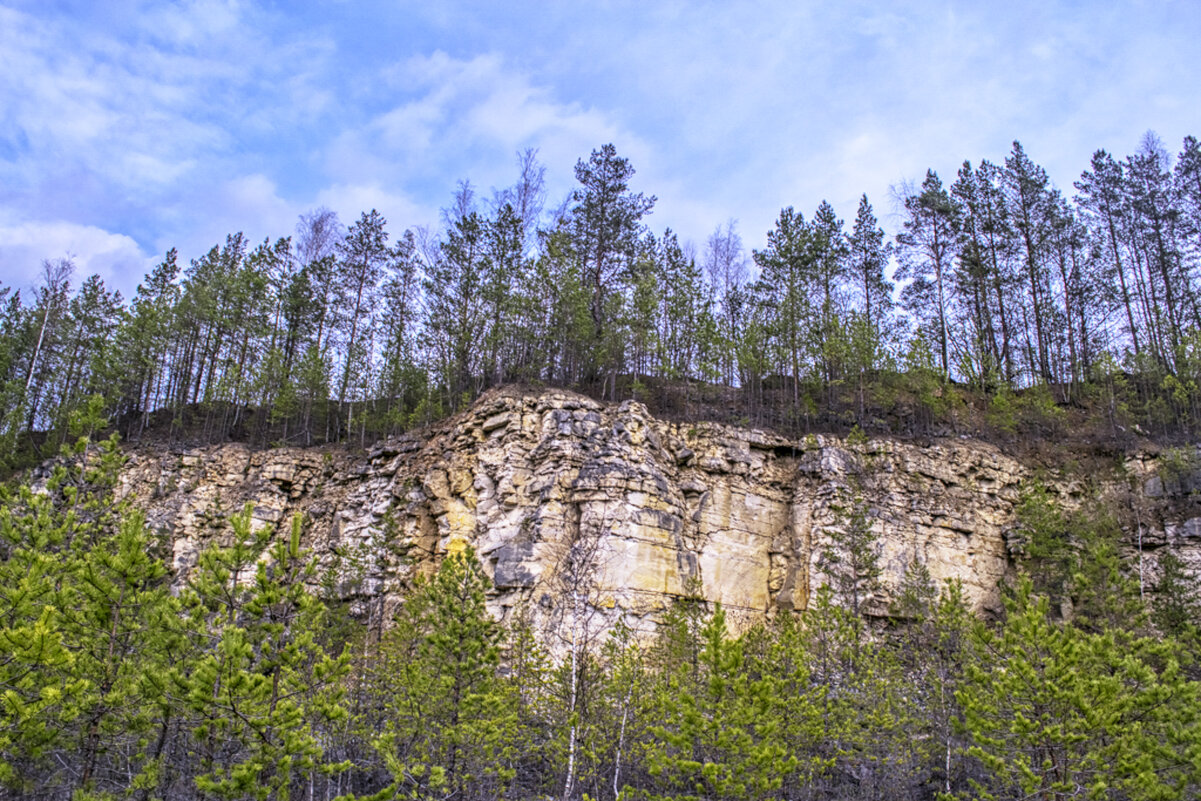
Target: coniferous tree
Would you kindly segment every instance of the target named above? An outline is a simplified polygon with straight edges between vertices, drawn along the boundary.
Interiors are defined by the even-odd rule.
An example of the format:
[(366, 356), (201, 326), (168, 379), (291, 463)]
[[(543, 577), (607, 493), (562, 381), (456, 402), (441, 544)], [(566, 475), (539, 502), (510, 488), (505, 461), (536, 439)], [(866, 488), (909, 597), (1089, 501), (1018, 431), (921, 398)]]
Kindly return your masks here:
[(1007, 232), (1000, 221), (1004, 219), (1004, 206), (999, 204), (987, 164), (976, 170), (965, 161), (950, 192), (961, 205), (963, 212), (958, 258), (953, 282), (960, 304), (956, 320), (959, 336), (953, 338), (952, 346), (957, 352), (957, 362), (968, 380), (987, 389), (997, 389), (999, 384), (1008, 384), (1014, 370), (1010, 362), (1010, 338), (1005, 270), (1008, 239)]
[(863, 195), (860, 200), (855, 222), (848, 240), (848, 279), (858, 296), (866, 325), (882, 339), (887, 339), (891, 333), (891, 319), (893, 308), (893, 285), (888, 279), (885, 272), (892, 249), (885, 243), (885, 233), (880, 227), (867, 196)]
[(69, 259), (43, 260), (40, 283), (34, 289), (34, 306), (27, 318), (23, 347), (25, 357), (23, 383), (18, 402), (9, 412), (14, 432), (19, 425), (31, 432), (37, 424), (45, 424), (48, 417), (45, 405), (51, 382), (58, 371), (68, 315), (70, 280), (74, 271), (74, 263)]
[(54, 402), (56, 408), (55, 427), (66, 437), (68, 421), (72, 412), (79, 411), (87, 398), (97, 394), (104, 395), (110, 386), (110, 355), (109, 350), (122, 305), (120, 293), (107, 290), (102, 280), (96, 274), (86, 278), (68, 306), (68, 318), (64, 326), (62, 355)]
[(457, 409), (478, 390), (476, 379), (480, 374), (479, 343), (483, 341), (488, 320), (485, 311), (485, 287), (490, 266), (487, 260), (485, 222), (477, 212), (472, 211), (454, 220), (431, 262), (426, 267), (427, 274), (424, 285), (427, 313), (427, 344), (439, 369), (446, 392), (447, 408)]
[(517, 714), (506, 684), (497, 676), (501, 630), (486, 611), (484, 594), (486, 582), (474, 553), (469, 549), (446, 556), (432, 580), (418, 589), (406, 604), (398, 630), (384, 642), (385, 728), (376, 745), (392, 780), (389, 792), (422, 795), (429, 792), (481, 799), (498, 797), (514, 776)]
[(1015, 141), (1010, 156), (1006, 158), (1001, 180), (1009, 212), (1017, 237), (1021, 263), (1024, 271), (1023, 281), (1028, 303), (1024, 310), (1027, 320), (1025, 335), (1026, 363), (1032, 379), (1049, 384), (1055, 380), (1051, 360), (1051, 338), (1054, 325), (1054, 303), (1048, 247), (1053, 232), (1056, 198), (1045, 170), (1030, 160), (1019, 142)]
[(138, 287), (128, 310), (115, 335), (114, 351), (118, 374), (118, 390), (121, 394), (116, 411), (130, 417), (126, 432), (127, 436), (142, 434), (148, 426), (152, 412), (170, 402), (167, 382), (170, 376), (170, 342), (180, 289), (177, 283), (179, 271), (177, 250), (171, 249)]
[(1090, 794), (1117, 793), (1124, 798), (1183, 798), (1195, 793), (1199, 777), (1190, 756), (1198, 749), (1192, 735), (1197, 724), (1197, 685), (1185, 682), (1169, 645), (1141, 639), (1118, 643), (1110, 633), (1087, 633), (1077, 627), (1052, 624), (1047, 598), (1036, 594), (1030, 581), (1024, 578), (1007, 604), (1007, 619), (996, 632), (983, 623), (974, 624), (973, 642), (981, 657), (969, 665), (966, 680), (958, 692), (971, 745), (968, 752), (985, 770), (973, 783), (975, 793), (993, 798), (1067, 798)]
[(772, 362), (784, 368), (791, 380), (794, 402), (799, 400), (800, 382), (807, 366), (813, 362), (810, 334), (814, 317), (812, 291), (811, 232), (803, 216), (788, 207), (781, 211), (774, 229), (768, 233), (766, 249), (753, 251), (753, 259), (761, 271), (755, 296), (764, 310), (775, 355)]
[[(610, 297), (616, 290), (622, 268), (630, 264), (637, 250), (637, 243), (642, 234), (642, 218), (652, 211), (656, 198), (629, 191), (629, 180), (634, 176), (634, 169), (627, 159), (618, 156), (614, 145), (608, 144), (593, 151), (588, 161), (578, 160), (574, 174), (581, 186), (573, 192), (569, 225), (574, 252), (579, 260), (583, 285), (590, 296), (588, 307), (592, 319), (594, 343), (603, 343), (610, 324)], [(609, 352), (610, 359), (618, 354)]]
[(271, 527), (254, 528), (250, 506), (231, 519), (233, 540), (228, 547), (212, 547), (203, 552), (180, 599), (191, 653), (171, 667), (166, 690), (189, 720), (197, 761), (194, 765), (196, 788), (208, 796), (222, 798), (287, 798), (298, 779), (308, 780), (323, 765), (323, 749), (313, 727), (346, 716), (337, 691), (327, 693), (346, 673), (348, 656), (330, 654), (318, 640), (326, 611), (306, 586), (315, 576), (315, 564), (300, 547), (301, 518), (293, 517), (289, 534), (273, 543)]
[[(377, 290), (389, 259), (388, 236), (385, 219), (374, 208), (370, 213), (364, 212), (356, 223), (351, 226), (338, 246), (341, 268), (338, 281), (334, 285), (334, 301), (347, 326), (341, 377), (338, 384), (337, 402), (340, 408), (346, 404), (352, 390), (351, 379), (353, 375), (361, 379), (368, 369), (373, 355), (368, 346), (374, 333)], [(352, 424), (348, 407), (341, 410), (347, 417), (348, 430)]]
[(655, 739), (647, 758), (655, 790), (647, 794), (652, 799), (750, 799), (771, 797), (799, 763), (779, 739), (781, 706), (785, 703), (778, 684), (770, 676), (756, 677), (747, 671), (742, 643), (728, 636), (724, 613), (719, 605), (700, 631), (702, 646), (699, 655), (699, 681), (696, 689), (681, 685), (671, 676), (661, 691), (659, 723), (650, 729)]
[[(5, 689), (5, 702), (0, 708), (0, 782), (20, 794), (42, 785), (70, 793), (80, 785), (58, 768), (57, 760), (76, 746), (93, 767), (97, 737), (87, 725), (81, 733), (75, 728), (80, 719), (107, 708), (106, 699), (97, 697), (92, 682), (96, 677), (87, 640), (81, 641), (81, 597), (90, 568), (104, 557), (91, 546), (105, 543), (120, 523), (111, 496), (122, 460), (114, 439), (97, 445), (82, 437), (66, 453), (72, 463), (57, 465), (41, 492), (35, 492), (27, 485), (0, 491), (0, 634), (7, 651), (0, 663), (0, 683)], [(105, 668), (116, 670), (125, 667), (111, 661)], [(93, 720), (99, 727), (104, 712)]]
[(900, 264), (896, 276), (898, 281), (911, 280), (902, 293), (902, 301), (910, 312), (925, 326), (937, 348), (940, 366), (944, 380), (950, 376), (949, 319), (951, 299), (950, 284), (951, 271), (960, 221), (960, 209), (944, 188), (936, 173), (929, 170), (919, 190), (911, 191), (903, 200), (905, 212), (904, 229), (896, 238), (899, 249)]
[(811, 239), (814, 294), (820, 301), (816, 319), (812, 323), (814, 331), (814, 347), (819, 375), (825, 386), (831, 390), (835, 381), (841, 378), (844, 371), (846, 337), (843, 333), (845, 316), (848, 305), (845, 298), (847, 281), (850, 276), (847, 256), (848, 250), (842, 220), (838, 219), (831, 205), (824, 200), (815, 212), (811, 225)]

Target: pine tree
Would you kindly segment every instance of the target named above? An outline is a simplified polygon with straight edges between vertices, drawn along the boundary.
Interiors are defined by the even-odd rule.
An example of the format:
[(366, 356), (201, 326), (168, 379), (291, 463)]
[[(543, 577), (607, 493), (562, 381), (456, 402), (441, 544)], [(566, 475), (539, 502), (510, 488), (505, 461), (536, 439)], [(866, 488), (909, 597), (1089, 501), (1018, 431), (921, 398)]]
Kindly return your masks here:
[(832, 206), (823, 200), (815, 212), (811, 225), (811, 260), (813, 267), (813, 289), (810, 293), (821, 301), (814, 325), (814, 347), (822, 380), (831, 393), (834, 382), (843, 377), (846, 338), (843, 334), (846, 305), (846, 281), (850, 277), (848, 261), (849, 250), (843, 228), (843, 221), (837, 217)]
[(885, 271), (892, 250), (884, 241), (885, 237), (866, 195), (862, 195), (860, 201), (855, 222), (848, 240), (848, 276), (859, 297), (867, 326), (881, 339), (887, 339), (891, 332), (891, 317), (893, 309), (893, 286), (886, 276)]
[(323, 605), (305, 586), (315, 579), (315, 564), (301, 548), (301, 520), (294, 516), (288, 535), (272, 543), (273, 529), (253, 526), (251, 506), (231, 518), (232, 542), (228, 547), (211, 547), (203, 551), (180, 600), (185, 614), (184, 635), (191, 643), (191, 652), (171, 669), (166, 689), (177, 708), (190, 719), (194, 748), (199, 758), (195, 775), (197, 790), (217, 798), (288, 798), (296, 781), (309, 778), (323, 767), (322, 747), (313, 727), (346, 716), (338, 692), (324, 693), (346, 675), (348, 656), (328, 653), (318, 640), (325, 614)]
[(138, 287), (115, 335), (114, 351), (117, 361), (119, 402), (116, 407), (118, 415), (128, 415), (127, 438), (142, 434), (149, 424), (151, 412), (169, 402), (170, 338), (180, 290), (177, 281), (179, 271), (177, 250), (171, 249)]
[(1190, 798), (1198, 786), (1196, 727), (1199, 715), (1197, 685), (1184, 681), (1170, 646), (1143, 639), (1118, 641), (1112, 633), (1088, 633), (1076, 627), (1052, 623), (1047, 598), (1035, 594), (1031, 582), (1024, 578), (1006, 604), (1007, 618), (997, 631), (977, 622), (972, 637), (980, 658), (971, 664), (958, 697), (964, 709), (964, 725), (972, 744), (968, 753), (979, 762), (986, 774), (973, 782), (975, 795), (994, 799), (1025, 798), (1118, 797), (1136, 799)]
[(440, 383), (445, 387), (447, 408), (456, 409), (475, 396), (479, 388), (478, 380), (481, 376), (479, 344), (484, 341), (489, 319), (485, 306), (485, 288), (490, 267), (487, 257), (486, 222), (476, 211), (455, 219), (439, 246), (435, 258), (426, 267), (424, 290), (427, 308), (426, 329), (427, 342), (440, 373)]
[(418, 365), (418, 331), (420, 323), (420, 263), (414, 234), (407, 230), (397, 242), (381, 294), (384, 304), (384, 311), (381, 317), (381, 332), (384, 343), (378, 395), (387, 403), (383, 423), (387, 432), (395, 432), (406, 427), (407, 416), (425, 390), (425, 374)]
[(972, 653), (968, 641), (973, 619), (959, 582), (950, 579), (939, 591), (925, 563), (914, 559), (907, 567), (892, 611), (898, 631), (901, 667), (904, 674), (905, 691), (920, 727), (920, 739), (929, 743), (925, 761), (932, 764), (930, 782), (948, 796), (962, 784), (966, 746), (962, 737), (962, 712), (956, 694), (962, 685)]
[[(57, 769), (63, 751), (79, 745), (83, 756), (97, 741), (87, 734), (72, 738), (78, 720), (108, 706), (95, 693), (96, 672), (81, 634), (80, 614), (88, 614), (85, 580), (94, 573), (120, 524), (119, 509), (112, 502), (112, 492), (122, 460), (114, 438), (98, 445), (82, 437), (68, 449), (40, 492), (26, 485), (0, 490), (0, 637), (6, 655), (0, 661), (0, 687), (4, 687), (4, 703), (0, 707), (0, 782), (21, 793), (39, 785), (73, 789), (71, 780)], [(136, 523), (121, 534), (136, 535)], [(124, 667), (110, 661), (106, 667), (117, 671)], [(137, 623), (126, 618), (125, 626)]]
[(1019, 245), (1020, 258), (1025, 271), (1024, 286), (1029, 302), (1027, 307), (1033, 324), (1033, 333), (1026, 327), (1026, 359), (1032, 378), (1048, 383), (1054, 382), (1050, 351), (1053, 305), (1048, 246), (1053, 224), (1054, 198), (1046, 171), (1028, 158), (1020, 142), (1015, 141), (1010, 156), (1006, 158), (1001, 180), (1006, 201)]
[(613, 144), (607, 144), (592, 152), (587, 162), (581, 159), (575, 166), (575, 176), (581, 186), (573, 192), (570, 227), (573, 248), (579, 259), (582, 272), (582, 283), (590, 297), (588, 308), (592, 319), (594, 343), (602, 343), (611, 321), (609, 310), (610, 296), (615, 290), (623, 267), (630, 264), (643, 231), (642, 218), (652, 211), (656, 198), (629, 191), (629, 182), (635, 171), (627, 159), (618, 156)]
[(55, 417), (54, 422), (64, 443), (69, 435), (67, 425), (72, 412), (78, 411), (89, 396), (110, 393), (111, 354), (109, 350), (122, 306), (121, 293), (107, 290), (102, 280), (96, 274), (85, 279), (76, 295), (70, 301), (67, 318), (64, 322), (62, 359), (54, 393)]
[(351, 431), (354, 423), (348, 402), (352, 400), (352, 375), (360, 381), (359, 388), (363, 389), (362, 380), (370, 370), (373, 354), (368, 344), (374, 334), (377, 291), (389, 259), (387, 221), (374, 208), (370, 213), (364, 212), (356, 223), (352, 225), (338, 247), (341, 267), (334, 285), (334, 303), (347, 326), (342, 374), (338, 384), (337, 401), (340, 413), (344, 416), (347, 434)]
[(761, 271), (756, 290), (756, 298), (763, 308), (774, 353), (773, 363), (783, 365), (792, 381), (794, 403), (799, 400), (800, 380), (814, 358), (811, 334), (816, 313), (813, 307), (813, 271), (810, 227), (802, 215), (787, 207), (781, 211), (774, 229), (768, 233), (767, 248), (753, 252), (753, 259)]
[(653, 799), (751, 799), (771, 797), (798, 764), (779, 738), (780, 707), (784, 703), (779, 684), (769, 677), (752, 677), (747, 671), (741, 643), (728, 637), (723, 610), (718, 605), (700, 632), (703, 645), (699, 655), (700, 684), (695, 690), (681, 684), (678, 676), (668, 675), (659, 695), (661, 724), (650, 727), (656, 741), (648, 755), (648, 767), (657, 788), (646, 796)]
[(837, 524), (824, 530), (829, 542), (821, 550), (819, 562), (832, 587), (856, 617), (864, 613), (865, 607), (882, 587), (880, 580), (883, 571), (880, 562), (880, 542), (871, 517), (871, 511), (862, 493), (858, 478), (854, 478), (849, 498), (834, 509), (841, 519)]
[(899, 248), (900, 266), (895, 276), (898, 281), (911, 280), (902, 293), (902, 301), (910, 312), (925, 324), (938, 348), (939, 363), (945, 381), (950, 375), (949, 349), (950, 279), (961, 210), (944, 188), (937, 174), (929, 169), (920, 189), (909, 193), (903, 201), (905, 211), (904, 230), (895, 237)]
[(473, 551), (469, 548), (447, 556), (430, 582), (421, 586), (407, 601), (396, 631), (385, 640), (380, 678), (385, 708), (385, 730), (374, 745), (393, 780), (386, 793), (422, 796), (432, 793), (483, 799), (500, 796), (514, 775), (517, 717), (515, 700), (497, 674), (502, 632), (485, 609), (486, 580)]
[(1160, 632), (1176, 639), (1183, 645), (1191, 649), (1195, 658), (1201, 635), (1201, 604), (1198, 600), (1198, 581), (1192, 570), (1174, 551), (1166, 549), (1158, 558), (1159, 575), (1152, 588), (1154, 599), (1152, 619)]

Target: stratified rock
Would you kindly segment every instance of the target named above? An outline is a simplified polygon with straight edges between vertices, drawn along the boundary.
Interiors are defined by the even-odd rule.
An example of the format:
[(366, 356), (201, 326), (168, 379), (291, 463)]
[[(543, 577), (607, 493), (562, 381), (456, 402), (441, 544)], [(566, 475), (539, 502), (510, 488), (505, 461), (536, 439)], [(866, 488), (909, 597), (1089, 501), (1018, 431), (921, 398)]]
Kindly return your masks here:
[[(868, 612), (883, 615), (910, 561), (923, 561), (936, 581), (957, 579), (973, 609), (986, 612), (999, 608), (998, 586), (1024, 542), (1013, 517), (1027, 469), (989, 444), (966, 439), (942, 440), (926, 446), (883, 438), (855, 444), (827, 434), (793, 441), (772, 433), (709, 423), (685, 424), (657, 420), (637, 401), (608, 406), (563, 390), (527, 394), (504, 389), (488, 393), (469, 410), (425, 432), (378, 444), (362, 459), (341, 451), (287, 448), (256, 452), (234, 445), (176, 453), (133, 452), (123, 481), (140, 499), (152, 524), (171, 535), (176, 570), (187, 572), (204, 543), (222, 536), (226, 517), (250, 502), (256, 526), (280, 525), (295, 512), (306, 516), (308, 544), (337, 576), (328, 584), (351, 596), (385, 592), (400, 598), (415, 573), (429, 573), (444, 555), (472, 545), (496, 584), (488, 605), (499, 619), (519, 612), (548, 625), (561, 624), (573, 593), (579, 593), (591, 627), (602, 628), (622, 617), (638, 630), (651, 631), (674, 599), (693, 592), (724, 605), (735, 625), (745, 625), (785, 611), (806, 609), (823, 581), (820, 554), (846, 520), (848, 499), (857, 493), (869, 507), (880, 545), (885, 592), (868, 601)], [(1149, 528), (1145, 544), (1200, 539), (1197, 518)], [(1154, 465), (1145, 460), (1127, 468), (1138, 480), (1150, 483)]]

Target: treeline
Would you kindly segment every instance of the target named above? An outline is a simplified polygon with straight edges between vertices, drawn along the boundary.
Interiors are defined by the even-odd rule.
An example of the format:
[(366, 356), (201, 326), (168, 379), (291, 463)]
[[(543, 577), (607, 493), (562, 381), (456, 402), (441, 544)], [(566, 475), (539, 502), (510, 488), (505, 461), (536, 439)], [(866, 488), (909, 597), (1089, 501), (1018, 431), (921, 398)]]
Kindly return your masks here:
[(94, 276), (73, 289), (69, 261), (47, 262), (32, 295), (0, 289), (0, 392), (6, 453), (36, 430), (64, 433), (69, 414), (94, 394), (127, 439), (151, 429), (217, 441), (232, 436), (282, 444), (369, 439), (430, 421), (459, 408), (487, 387), (512, 381), (570, 386), (604, 397), (653, 396), (672, 386), (678, 413), (717, 414), (796, 431), (831, 425), (910, 434), (983, 421), (1004, 433), (1027, 415), (1052, 421), (1062, 405), (1090, 408), (1114, 433), (1139, 426), (1159, 435), (1190, 435), (1201, 421), (1198, 344), (1201, 327), (1201, 146), (1190, 136), (1174, 159), (1150, 133), (1136, 153), (1120, 161), (1099, 150), (1069, 199), (1017, 143), (1002, 164), (965, 162), (950, 185), (934, 173), (898, 192), (899, 232), (890, 239), (865, 195), (849, 227), (825, 201), (810, 217), (786, 207), (761, 248), (747, 252), (732, 221), (717, 229), (699, 253), (669, 230), (654, 235), (647, 224), (656, 199), (630, 189), (634, 168), (608, 144), (574, 167), (578, 186), (561, 205), (547, 209), (543, 167), (526, 151), (516, 183), (484, 200), (464, 182), (438, 230), (416, 229), (392, 236), (383, 217), (373, 210), (346, 227), (327, 209), (303, 216), (294, 236), (251, 244), (239, 233), (186, 264), (172, 249), (126, 303)]
[(1065, 514), (1034, 484), (1020, 506), (1025, 560), (997, 623), (972, 618), (955, 583), (937, 586), (921, 563), (910, 564), (883, 628), (869, 626), (853, 607), (879, 590), (880, 566), (866, 506), (849, 501), (847, 524), (823, 538), (828, 582), (805, 612), (786, 613), (735, 636), (723, 610), (688, 592), (666, 612), (654, 638), (639, 637), (621, 620), (608, 632), (592, 624), (575, 597), (593, 602), (586, 575), (568, 592), (554, 592), (538, 603), (563, 612), (538, 630), (518, 608), (503, 628), (487, 614), (490, 585), (469, 548), (450, 553), (431, 576), (406, 588), (398, 611), (369, 599), (367, 621), (354, 623), (337, 597), (360, 580), (378, 581), (371, 563), (393, 544), (385, 525), (371, 554), (345, 553), (343, 563), (317, 565), (301, 546), (302, 521), (281, 532), (253, 528), (250, 508), (229, 518), (213, 509), (214, 540), (184, 577), (170, 571), (171, 544), (150, 529), (140, 513), (112, 497), (121, 459), (114, 439), (95, 447), (83, 439), (39, 486), (4, 490), (0, 510), (0, 796), (33, 799), (536, 799), (955, 799), (1188, 799), (1201, 794), (1201, 672), (1196, 581), (1179, 562), (1164, 558), (1146, 590), (1162, 601), (1148, 610), (1138, 581), (1124, 574), (1117, 557), (1119, 530), (1102, 502)]

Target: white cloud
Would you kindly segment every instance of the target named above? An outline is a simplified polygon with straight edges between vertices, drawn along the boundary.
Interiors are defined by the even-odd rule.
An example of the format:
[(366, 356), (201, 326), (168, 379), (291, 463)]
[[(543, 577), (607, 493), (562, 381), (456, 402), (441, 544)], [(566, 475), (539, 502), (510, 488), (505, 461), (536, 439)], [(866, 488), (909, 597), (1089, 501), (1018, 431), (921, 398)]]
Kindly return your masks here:
[(306, 210), (303, 206), (281, 196), (274, 180), (260, 173), (251, 173), (204, 187), (183, 198), (171, 221), (172, 233), (156, 242), (157, 250), (163, 252), (172, 247), (177, 247), (184, 263), (206, 252), (214, 245), (220, 245), (228, 235), (242, 232), (252, 247), (269, 238), (274, 239), (292, 234), (300, 213)]
[(526, 147), (538, 147), (542, 161), (551, 166), (551, 181), (571, 178), (570, 165), (602, 143), (616, 141), (622, 154), (638, 159), (649, 156), (650, 149), (644, 142), (597, 109), (572, 102), (559, 102), (549, 88), (535, 84), (529, 75), (510, 67), (502, 57), (493, 53), (460, 60), (437, 51), (433, 55), (410, 58), (386, 71), (387, 84), (403, 89), (404, 99), (357, 128), (345, 131), (331, 146), (327, 169), (331, 177), (352, 186), (385, 185), (407, 187), (440, 179), (442, 196), (448, 201), (456, 178), (466, 178), (483, 187), (504, 185), (514, 178), (513, 154)]
[[(548, 203), (555, 204), (574, 184), (571, 166), (610, 140), (638, 169), (632, 188), (661, 198), (650, 223), (699, 242), (729, 216), (739, 218), (748, 246), (759, 246), (782, 205), (809, 213), (826, 197), (849, 220), (861, 191), (886, 215), (888, 186), (935, 167), (947, 182), (963, 158), (1000, 160), (1017, 137), (1065, 188), (1096, 147), (1129, 153), (1145, 128), (1156, 128), (1172, 146), (1195, 125), (1200, 91), (1187, 79), (1201, 15), (1174, 6), (1133, 8), (1127, 3), (1084, 13), (1071, 4), (1022, 0), (1005, 16), (970, 4), (931, 0), (885, 11), (867, 0), (836, 4), (677, 2), (491, 6), (475, 4), (269, 4), (254, 0), (120, 0), (63, 11), (56, 5), (17, 0), (0, 6), (0, 224), (6, 207), (23, 220), (64, 220), (80, 229), (124, 232), (158, 253), (174, 244), (189, 259), (238, 229), (253, 239), (292, 233), (297, 214), (324, 202), (350, 222), (372, 206), (386, 214), (393, 230), (436, 221), (459, 179), (471, 179), (482, 195), (515, 179), (514, 151), (535, 146), (548, 169)], [(63, 248), (33, 255), (30, 268)]]
[(25, 290), (35, 284), (43, 260), (70, 257), (76, 266), (75, 283), (92, 274), (97, 274), (111, 287), (118, 288), (128, 297), (153, 261), (130, 236), (110, 232), (94, 226), (77, 224), (64, 221), (39, 221), (0, 225), (0, 280), (6, 285)]
[(403, 194), (387, 190), (376, 184), (364, 184), (358, 185), (336, 184), (318, 192), (316, 205), (328, 208), (336, 212), (344, 225), (352, 225), (363, 213), (374, 209), (380, 212), (388, 222), (389, 231), (394, 239), (406, 229), (418, 226), (434, 226), (438, 220), (436, 211), (422, 206)]
[(215, 37), (236, 33), (242, 21), (241, 7), (245, 4), (230, 0), (188, 0), (149, 9), (138, 16), (139, 27), (149, 35), (177, 46), (203, 47)]
[(19, 161), (1, 166), (10, 186), (36, 195), (59, 174), (85, 174), (108, 194), (92, 201), (100, 204), (125, 195), (152, 206), (171, 201), (186, 181), (201, 185), (244, 159), (243, 151), (262, 147), (261, 139), (273, 139), (329, 112), (335, 103), (326, 72), (334, 48), (320, 37), (301, 34), (278, 43), (270, 40), (265, 10), (234, 0), (193, 0), (181, 4), (144, 0), (130, 3), (107, 24), (63, 14), (34, 15), (0, 7), (0, 139), (28, 143)]
[(299, 212), (295, 205), (280, 197), (274, 182), (263, 174), (251, 174), (226, 182), (216, 194), (215, 201), (217, 208), (211, 209), (210, 218), (231, 231), (245, 225), (267, 237), (273, 232), (277, 235), (286, 235), (294, 225)]

